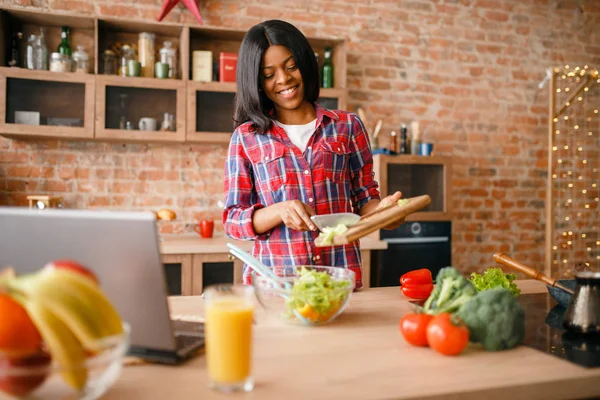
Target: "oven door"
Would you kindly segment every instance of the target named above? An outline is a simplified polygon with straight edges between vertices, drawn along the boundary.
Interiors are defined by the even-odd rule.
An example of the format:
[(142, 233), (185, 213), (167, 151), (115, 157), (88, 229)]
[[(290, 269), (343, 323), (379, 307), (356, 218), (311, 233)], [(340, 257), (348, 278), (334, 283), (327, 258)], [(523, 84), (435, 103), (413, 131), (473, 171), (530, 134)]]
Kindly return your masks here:
[(376, 287), (389, 286), (399, 286), (399, 278), (405, 273), (416, 269), (427, 268), (431, 271), (434, 278), (442, 267), (451, 266), (451, 227), (450, 222), (409, 222), (392, 231), (381, 230), (381, 239), (388, 243), (388, 249), (379, 252), (375, 258), (372, 285)]

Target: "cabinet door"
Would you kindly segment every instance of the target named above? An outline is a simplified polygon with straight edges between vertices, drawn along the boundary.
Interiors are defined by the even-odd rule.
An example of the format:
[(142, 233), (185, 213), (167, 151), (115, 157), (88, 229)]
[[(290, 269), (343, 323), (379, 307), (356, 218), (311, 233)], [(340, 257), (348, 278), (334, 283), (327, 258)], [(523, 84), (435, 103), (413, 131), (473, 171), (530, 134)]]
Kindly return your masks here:
[(191, 295), (191, 276), (192, 256), (188, 254), (186, 255), (163, 255), (162, 259), (167, 288), (169, 296), (180, 295)]

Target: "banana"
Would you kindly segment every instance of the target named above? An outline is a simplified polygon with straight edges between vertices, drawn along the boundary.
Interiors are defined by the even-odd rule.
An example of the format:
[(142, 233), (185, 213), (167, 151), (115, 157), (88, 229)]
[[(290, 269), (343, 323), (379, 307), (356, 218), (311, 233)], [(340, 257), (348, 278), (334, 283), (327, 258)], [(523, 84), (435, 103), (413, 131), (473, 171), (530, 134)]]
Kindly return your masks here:
[(38, 329), (48, 349), (54, 360), (56, 360), (63, 370), (61, 374), (66, 383), (78, 391), (84, 388), (87, 381), (88, 375), (87, 370), (84, 366), (87, 355), (84, 348), (73, 334), (68, 326), (44, 305), (43, 300), (39, 298), (35, 299), (26, 298), (21, 296), (19, 300), (26, 309), (30, 317)]
[(69, 270), (53, 269), (46, 269), (34, 274), (20, 277), (12, 281), (11, 286), (15, 289), (25, 294), (33, 303), (40, 302), (69, 329), (85, 349), (96, 352), (102, 350), (104, 345), (101, 339), (123, 333), (122, 322), (114, 307), (96, 285), (87, 278)]

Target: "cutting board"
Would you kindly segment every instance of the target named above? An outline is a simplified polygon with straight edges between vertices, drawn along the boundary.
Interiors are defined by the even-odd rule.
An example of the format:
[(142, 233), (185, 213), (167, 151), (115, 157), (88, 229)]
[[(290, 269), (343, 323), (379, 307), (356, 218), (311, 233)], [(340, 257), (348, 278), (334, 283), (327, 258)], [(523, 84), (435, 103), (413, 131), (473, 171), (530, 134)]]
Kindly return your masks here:
[[(411, 214), (421, 210), (431, 203), (431, 199), (429, 195), (422, 195), (416, 197), (405, 199), (409, 201), (400, 206), (396, 202), (385, 207), (372, 212), (363, 216), (358, 223), (352, 226), (343, 234), (333, 238), (333, 245), (343, 245), (351, 243), (375, 231), (402, 220)], [(326, 247), (330, 245), (320, 243), (317, 238), (314, 243), (318, 247)]]

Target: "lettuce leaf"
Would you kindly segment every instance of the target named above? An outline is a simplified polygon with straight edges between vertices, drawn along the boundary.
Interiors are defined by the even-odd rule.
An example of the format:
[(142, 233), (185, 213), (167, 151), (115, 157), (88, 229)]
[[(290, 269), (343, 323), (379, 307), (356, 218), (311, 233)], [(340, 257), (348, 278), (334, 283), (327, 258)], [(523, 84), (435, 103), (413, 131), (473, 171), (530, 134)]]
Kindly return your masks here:
[(476, 273), (471, 273), (470, 278), (471, 283), (474, 285), (479, 292), (498, 287), (501, 287), (510, 290), (512, 294), (517, 298), (520, 294), (520, 290), (513, 281), (518, 277), (514, 274), (510, 273), (504, 273), (501, 268), (496, 267), (494, 268), (490, 268), (485, 271), (483, 275)]
[(290, 311), (301, 308), (309, 304), (314, 311), (320, 314), (326, 314), (339, 307), (348, 295), (348, 290), (353, 283), (349, 280), (335, 280), (325, 271), (321, 272), (317, 270), (302, 268), (291, 290), (290, 295), (286, 300), (286, 305)]

